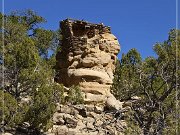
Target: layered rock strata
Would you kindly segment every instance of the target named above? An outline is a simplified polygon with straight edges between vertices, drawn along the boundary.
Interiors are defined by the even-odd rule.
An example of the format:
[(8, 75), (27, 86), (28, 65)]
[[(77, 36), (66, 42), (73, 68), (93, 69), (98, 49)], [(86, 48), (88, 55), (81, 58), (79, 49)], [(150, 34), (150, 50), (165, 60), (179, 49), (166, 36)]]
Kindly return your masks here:
[(111, 96), (110, 92), (110, 88), (112, 84), (113, 76), (113, 72), (115, 68), (115, 64), (117, 57), (118, 52), (120, 51), (120, 47), (119, 43), (117, 39), (111, 32), (110, 27), (106, 26), (102, 24), (94, 24), (83, 21), (67, 19), (61, 22), (60, 25), (62, 31), (62, 35), (61, 50), (56, 56), (57, 62), (57, 68), (59, 73), (56, 77), (56, 81), (63, 84), (68, 87), (74, 85), (79, 85), (82, 91), (85, 92), (85, 99), (87, 102), (93, 100), (91, 99), (98, 95), (100, 96), (95, 98), (97, 100), (108, 98), (106, 97)]

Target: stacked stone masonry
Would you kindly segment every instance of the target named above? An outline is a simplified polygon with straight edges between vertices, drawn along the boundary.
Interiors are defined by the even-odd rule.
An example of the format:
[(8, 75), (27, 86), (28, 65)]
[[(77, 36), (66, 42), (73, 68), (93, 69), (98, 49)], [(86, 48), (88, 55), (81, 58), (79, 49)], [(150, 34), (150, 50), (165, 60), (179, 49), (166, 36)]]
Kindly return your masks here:
[(120, 50), (120, 46), (118, 41), (116, 37), (111, 33), (110, 27), (106, 26), (102, 24), (94, 24), (83, 21), (68, 19), (61, 21), (60, 26), (62, 31), (62, 35), (61, 50), (56, 56), (57, 62), (57, 68), (59, 73), (56, 77), (56, 81), (63, 84), (68, 87), (75, 85), (79, 85), (81, 89), (85, 94), (85, 101), (91, 101), (93, 96), (94, 95), (100, 97), (95, 100), (102, 100), (103, 103), (108, 96), (112, 96), (110, 92), (110, 88), (112, 84), (113, 76), (113, 72), (115, 68), (115, 63), (117, 58), (117, 54), (118, 54)]
[(62, 105), (58, 105), (57, 108), (57, 112), (54, 114), (53, 119), (53, 126), (50, 130), (44, 134), (47, 135), (123, 135), (123, 133), (126, 128), (126, 123), (123, 119), (123, 110), (119, 111), (115, 110), (106, 110), (102, 107), (98, 107), (94, 105), (68, 105), (66, 106)]

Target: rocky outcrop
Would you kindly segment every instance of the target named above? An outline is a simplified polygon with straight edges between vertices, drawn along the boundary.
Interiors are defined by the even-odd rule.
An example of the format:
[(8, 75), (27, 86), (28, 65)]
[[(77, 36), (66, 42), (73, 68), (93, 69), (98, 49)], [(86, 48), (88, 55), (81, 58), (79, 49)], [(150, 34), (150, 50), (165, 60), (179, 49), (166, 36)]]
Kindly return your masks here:
[[(115, 68), (115, 64), (117, 57), (117, 55), (120, 50), (120, 46), (117, 39), (111, 32), (110, 27), (106, 26), (102, 24), (94, 24), (82, 21), (67, 19), (61, 22), (62, 38), (61, 47), (61, 51), (57, 53), (56, 58), (57, 61), (56, 66), (56, 70), (58, 73), (55, 79), (56, 82), (64, 84), (64, 96), (66, 97), (71, 89), (69, 87), (73, 85), (78, 85), (83, 92), (84, 100), (84, 105), (64, 105), (57, 103), (57, 107), (52, 119), (53, 123), (53, 127), (42, 135), (108, 135), (122, 135), (127, 126), (124, 117), (124, 111), (125, 111), (122, 107), (123, 103), (117, 100), (110, 92), (110, 88), (113, 82), (113, 72)], [(28, 128), (30, 127), (29, 123), (24, 123), (17, 134), (22, 135), (23, 130), (24, 135), (29, 133), (32, 134), (36, 134)], [(28, 97), (22, 99), (22, 103), (29, 103), (31, 99)]]
[(56, 79), (55, 77), (56, 82), (64, 84), (66, 89), (65, 90), (69, 91), (68, 87), (74, 85), (78, 85), (83, 92), (84, 100), (85, 105), (58, 105), (57, 110), (53, 117), (53, 128), (48, 131), (47, 134), (58, 135), (103, 135), (107, 134), (114, 135), (119, 135), (123, 134), (126, 124), (123, 118), (122, 103), (117, 100), (110, 92), (110, 88), (113, 82), (113, 74), (115, 67), (115, 63), (117, 59), (117, 55), (120, 50), (120, 46), (118, 41), (116, 37), (112, 34), (109, 27), (102, 24), (94, 24), (82, 21), (67, 19), (60, 23), (62, 34), (61, 50), (56, 57), (57, 61), (56, 68), (58, 72)]
[[(74, 85), (79, 85), (82, 91), (85, 92), (85, 101), (90, 102), (91, 98), (92, 100), (97, 99), (99, 103), (101, 99), (105, 100), (110, 95), (110, 88), (112, 84), (113, 76), (113, 72), (115, 68), (115, 64), (117, 57), (118, 52), (120, 51), (120, 47), (119, 43), (117, 39), (111, 32), (109, 27), (102, 24), (95, 24), (89, 23), (85, 21), (80, 21), (76, 20), (66, 19), (60, 23), (62, 34), (61, 51), (57, 54), (56, 59), (57, 59), (57, 63), (56, 67), (59, 73), (56, 77), (56, 81), (63, 84), (68, 87)], [(91, 95), (93, 94), (99, 96), (99, 97)]]
[(123, 118), (124, 113), (122, 109), (121, 111), (115, 110), (110, 110), (101, 106), (98, 107), (94, 105), (73, 105), (75, 106), (69, 105), (58, 105), (57, 108), (57, 112), (54, 114), (53, 119), (53, 124), (54, 122), (53, 128), (49, 129), (50, 130), (44, 134), (47, 135), (107, 135), (105, 134), (114, 135), (123, 135), (123, 133), (126, 127), (126, 124)]

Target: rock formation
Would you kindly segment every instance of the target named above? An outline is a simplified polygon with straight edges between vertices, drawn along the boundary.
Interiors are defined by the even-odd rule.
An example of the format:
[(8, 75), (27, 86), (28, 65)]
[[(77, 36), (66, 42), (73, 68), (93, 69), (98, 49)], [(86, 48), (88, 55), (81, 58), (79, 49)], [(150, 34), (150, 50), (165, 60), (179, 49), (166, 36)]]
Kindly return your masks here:
[[(70, 89), (68, 87), (75, 85), (79, 85), (84, 94), (85, 104), (81, 104), (77, 105), (68, 104), (64, 105), (57, 103), (56, 111), (53, 116), (53, 127), (48, 130), (44, 135), (124, 135), (124, 130), (126, 129), (127, 125), (124, 119), (124, 113), (127, 109), (122, 108), (122, 103), (117, 100), (110, 92), (110, 88), (112, 84), (113, 78), (113, 72), (115, 68), (115, 64), (117, 57), (118, 52), (120, 51), (120, 46), (116, 37), (111, 33), (110, 28), (101, 24), (94, 24), (83, 21), (73, 20), (67, 19), (61, 22), (62, 38), (61, 47), (61, 51), (57, 53), (56, 60), (57, 58), (57, 63), (56, 68), (58, 73), (55, 79), (57, 83), (61, 83), (65, 85), (64, 89), (67, 94)], [(25, 125), (25, 130), (27, 127), (25, 123)], [(26, 101), (27, 99), (22, 100)]]
[(110, 93), (110, 88), (112, 84), (113, 76), (113, 72), (115, 68), (115, 64), (117, 57), (118, 52), (120, 51), (120, 47), (119, 43), (117, 39), (111, 32), (110, 27), (106, 26), (102, 24), (94, 24), (83, 21), (69, 19), (65, 19), (67, 20), (61, 21), (60, 26), (62, 31), (62, 35), (61, 50), (56, 56), (57, 62), (57, 68), (59, 73), (56, 77), (56, 81), (63, 84), (68, 87), (74, 85), (79, 85), (81, 90), (85, 93), (85, 101), (88, 102), (95, 101), (99, 102), (104, 101), (108, 97), (113, 97)]
[(53, 120), (53, 126), (50, 130), (44, 134), (47, 135), (123, 135), (124, 130), (127, 126), (125, 120), (123, 120), (124, 110), (116, 111), (108, 111), (103, 108), (92, 105), (57, 105), (57, 111), (54, 115)]

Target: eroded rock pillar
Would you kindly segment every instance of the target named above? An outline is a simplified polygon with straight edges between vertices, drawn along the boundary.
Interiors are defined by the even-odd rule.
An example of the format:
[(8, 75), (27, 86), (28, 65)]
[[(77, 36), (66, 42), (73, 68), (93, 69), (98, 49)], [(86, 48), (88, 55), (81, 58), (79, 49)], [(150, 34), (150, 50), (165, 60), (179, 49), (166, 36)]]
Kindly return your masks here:
[(110, 95), (110, 88), (113, 82), (113, 72), (115, 68), (115, 63), (117, 58), (117, 54), (118, 54), (120, 50), (120, 46), (118, 41), (116, 37), (111, 33), (110, 27), (106, 26), (102, 24), (94, 24), (83, 21), (67, 19), (60, 22), (60, 26), (62, 31), (62, 37), (63, 37), (61, 45), (61, 51), (56, 55), (57, 62), (57, 66), (59, 73), (56, 78), (56, 81), (63, 84), (68, 87), (74, 85), (79, 85), (82, 91), (86, 94), (85, 99), (86, 101), (91, 100), (101, 100), (105, 98)]

